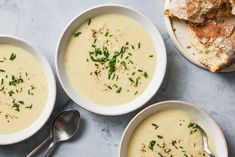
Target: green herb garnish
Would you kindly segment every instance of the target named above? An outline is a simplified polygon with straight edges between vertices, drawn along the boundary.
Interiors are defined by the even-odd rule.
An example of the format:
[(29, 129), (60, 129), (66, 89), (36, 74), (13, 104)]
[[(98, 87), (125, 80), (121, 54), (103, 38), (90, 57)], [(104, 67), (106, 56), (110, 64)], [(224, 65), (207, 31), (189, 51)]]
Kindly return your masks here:
[(149, 149), (153, 150), (154, 145), (155, 147), (156, 142), (157, 141), (153, 140), (151, 141), (150, 141), (149, 145)]
[(197, 132), (197, 125), (198, 124), (194, 123), (191, 122), (188, 126), (189, 129), (191, 129), (190, 134), (192, 134), (196, 132)]
[(88, 22), (88, 27), (91, 23), (91, 19), (89, 19)]
[(122, 87), (119, 87), (117, 91), (115, 92), (117, 93), (121, 93)]
[(163, 156), (162, 154), (158, 152), (158, 154), (160, 157), (164, 157)]
[(137, 79), (136, 77), (135, 86), (136, 88), (139, 84), (140, 77), (138, 77)]
[(127, 78), (133, 83), (134, 83), (134, 80), (131, 78)]
[(160, 139), (163, 139), (163, 136), (159, 135), (156, 136)]
[(24, 103), (24, 101), (18, 101), (19, 103), (23, 105)]
[(8, 92), (9, 96), (12, 96), (15, 92), (11, 90)]
[(145, 78), (148, 78), (148, 75), (145, 71), (144, 74), (143, 74)]
[(24, 81), (21, 76), (17, 77), (13, 75), (12, 74), (11, 81), (9, 81), (9, 85), (12, 86), (16, 86), (16, 85), (24, 82)]
[(127, 70), (127, 66), (125, 61), (121, 61), (121, 63), (120, 64), (124, 66), (125, 70)]
[(4, 85), (0, 90), (1, 91), (5, 90), (4, 89)]
[(152, 123), (152, 126), (156, 127), (155, 128), (156, 130), (159, 126), (156, 124)]
[(32, 109), (32, 105), (33, 107), (32, 103), (30, 106), (26, 106), (25, 108), (30, 109)]
[(74, 37), (78, 37), (83, 33), (79, 32), (76, 32), (78, 33), (74, 33), (73, 35)]
[(9, 59), (9, 60), (13, 61), (16, 57), (16, 54), (12, 53)]
[(105, 35), (107, 37), (109, 34), (108, 30)]
[(172, 144), (177, 150), (178, 148), (176, 145), (177, 141), (176, 143), (176, 140), (172, 140)]

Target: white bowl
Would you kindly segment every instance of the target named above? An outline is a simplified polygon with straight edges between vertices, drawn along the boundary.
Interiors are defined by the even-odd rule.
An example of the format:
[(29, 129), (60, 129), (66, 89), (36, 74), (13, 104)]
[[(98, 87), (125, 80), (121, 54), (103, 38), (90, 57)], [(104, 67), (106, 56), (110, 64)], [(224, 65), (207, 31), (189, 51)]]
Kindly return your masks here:
[[(165, 21), (167, 30), (171, 39), (174, 43), (180, 54), (192, 63), (202, 68), (207, 69), (204, 65), (200, 63), (199, 58), (195, 53), (196, 49), (194, 47), (188, 48), (186, 47), (197, 40), (196, 39), (195, 36), (194, 38), (186, 23), (184, 21), (168, 18), (170, 17), (165, 16)], [(235, 64), (232, 65), (222, 70), (221, 72), (231, 72), (235, 71)], [(166, 9), (170, 0), (166, 0), (165, 3), (165, 9)], [(235, 22), (235, 18), (231, 18), (230, 21)]]
[(54, 107), (56, 95), (56, 85), (54, 75), (50, 65), (46, 59), (40, 51), (27, 42), (21, 39), (11, 36), (0, 36), (0, 44), (10, 44), (22, 48), (33, 55), (41, 64), (44, 70), (45, 75), (46, 75), (48, 87), (48, 96), (47, 101), (42, 113), (40, 115), (35, 122), (34, 122), (28, 127), (18, 132), (10, 134), (2, 135), (0, 135), (0, 145), (2, 145), (13, 144), (24, 140), (30, 137), (43, 127), (43, 126), (47, 121), (51, 114)]
[[(75, 101), (79, 105), (87, 110), (98, 114), (105, 115), (119, 115), (123, 114), (128, 113), (139, 108), (145, 104), (149, 100), (150, 100), (159, 88), (163, 80), (165, 74), (167, 61), (166, 60), (166, 51), (165, 47), (164, 42), (159, 32), (152, 22), (141, 13), (138, 11), (128, 7), (119, 5), (101, 5), (87, 10), (78, 15), (66, 28), (61, 37), (58, 44), (56, 58), (56, 68), (59, 79), (64, 89), (71, 99)], [(125, 104), (121, 104), (117, 106), (103, 106), (92, 102), (86, 99), (79, 94), (72, 86), (68, 80), (65, 70), (64, 63), (64, 55), (67, 45), (75, 30), (88, 19), (96, 16), (102, 14), (108, 14), (113, 13), (119, 14), (130, 17), (140, 23), (145, 29), (148, 32), (154, 43), (156, 48), (156, 54), (157, 58), (156, 69), (153, 76), (152, 80), (149, 85), (143, 93), (131, 102)]]
[(152, 105), (142, 111), (135, 116), (128, 125), (125, 130), (121, 139), (119, 151), (119, 157), (127, 157), (127, 151), (129, 142), (133, 133), (138, 125), (145, 119), (151, 115), (160, 111), (170, 109), (176, 109), (184, 111), (189, 113), (197, 119), (204, 128), (207, 133), (210, 134), (214, 141), (215, 145), (216, 152), (216, 156), (221, 157), (228, 157), (228, 153), (226, 141), (222, 131), (216, 122), (209, 113), (208, 113), (202, 109), (196, 106), (191, 106), (193, 105), (186, 102), (178, 101), (163, 101), (165, 102), (160, 102)]

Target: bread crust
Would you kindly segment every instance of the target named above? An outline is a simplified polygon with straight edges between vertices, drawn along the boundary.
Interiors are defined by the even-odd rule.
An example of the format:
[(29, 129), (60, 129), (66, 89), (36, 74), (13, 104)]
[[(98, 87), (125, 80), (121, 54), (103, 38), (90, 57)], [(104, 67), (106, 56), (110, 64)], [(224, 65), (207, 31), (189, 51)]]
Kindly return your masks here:
[(235, 24), (227, 23), (219, 23), (215, 21), (209, 21), (209, 22), (203, 25), (199, 26), (194, 25), (190, 25), (191, 30), (194, 32), (195, 37), (199, 39), (199, 40), (205, 47), (205, 52), (209, 49), (213, 51), (209, 52), (211, 54), (206, 54), (211, 57), (217, 58), (220, 60), (216, 60), (216, 63), (211, 62), (205, 58), (201, 58), (201, 63), (208, 67), (209, 71), (215, 72), (220, 70), (232, 64), (235, 60)]
[(194, 35), (198, 40), (201, 43), (202, 47), (197, 45), (196, 49), (200, 48), (199, 49), (199, 57), (201, 64), (205, 65), (211, 72), (216, 72), (230, 65), (235, 62), (235, 24), (227, 23), (221, 23), (217, 22), (220, 17), (223, 17), (235, 15), (235, 0), (170, 0), (169, 4), (164, 14), (167, 16), (180, 19), (186, 21), (190, 27)]
[(232, 2), (234, 3), (235, 0), (170, 0), (169, 4), (164, 14), (167, 16), (177, 18), (181, 20), (184, 20), (193, 23), (198, 24), (202, 24), (206, 22), (207, 20), (212, 19), (216, 17), (227, 16), (231, 16), (232, 8), (231, 6)]

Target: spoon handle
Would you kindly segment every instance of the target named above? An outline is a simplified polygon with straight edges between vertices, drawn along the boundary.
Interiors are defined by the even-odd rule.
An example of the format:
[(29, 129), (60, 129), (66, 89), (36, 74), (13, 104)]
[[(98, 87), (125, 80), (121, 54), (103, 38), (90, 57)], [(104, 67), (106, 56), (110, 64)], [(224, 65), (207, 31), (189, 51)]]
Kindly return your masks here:
[(43, 156), (44, 157), (49, 157), (49, 156), (53, 149), (56, 143), (54, 140), (53, 140), (45, 152)]
[(45, 140), (32, 151), (25, 157), (32, 157), (36, 155), (42, 147), (48, 143), (52, 138), (51, 136), (48, 136)]

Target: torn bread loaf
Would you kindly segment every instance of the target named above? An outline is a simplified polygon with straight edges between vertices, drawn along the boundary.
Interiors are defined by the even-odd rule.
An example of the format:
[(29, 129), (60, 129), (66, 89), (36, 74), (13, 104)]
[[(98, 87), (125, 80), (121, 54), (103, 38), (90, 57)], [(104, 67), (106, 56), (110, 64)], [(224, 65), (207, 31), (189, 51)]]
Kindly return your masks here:
[(235, 0), (229, 0), (232, 6), (232, 14), (235, 15)]
[(190, 26), (190, 27), (197, 39), (198, 38), (200, 42), (201, 44), (202, 42), (203, 47), (200, 51), (200, 62), (207, 67), (212, 72), (216, 72), (232, 64), (235, 60), (235, 24), (227, 23), (218, 23), (214, 21), (211, 21), (201, 26), (191, 25)]
[(170, 0), (170, 1), (164, 14), (167, 16), (171, 17), (175, 17), (181, 20), (184, 20), (192, 23), (199, 24), (206, 22), (206, 20), (211, 19), (217, 17), (226, 16), (230, 16), (232, 8), (230, 3), (228, 2), (231, 1), (234, 5), (234, 0)]

